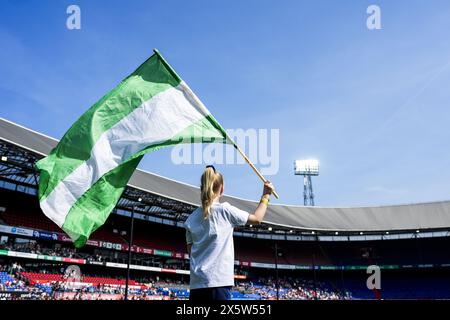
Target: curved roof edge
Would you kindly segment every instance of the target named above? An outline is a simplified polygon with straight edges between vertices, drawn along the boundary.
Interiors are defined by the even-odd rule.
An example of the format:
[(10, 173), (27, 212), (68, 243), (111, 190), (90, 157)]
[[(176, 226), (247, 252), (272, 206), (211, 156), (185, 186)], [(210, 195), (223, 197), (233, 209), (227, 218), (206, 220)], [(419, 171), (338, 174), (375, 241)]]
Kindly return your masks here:
[[(306, 207), (290, 205), (280, 205), (274, 204), (269, 207), (264, 223), (294, 229), (333, 232), (372, 232), (376, 233), (390, 231), (431, 230), (450, 229), (450, 201), (385, 206), (336, 208), (328, 207)], [(133, 188), (192, 205), (198, 206), (200, 197), (198, 188), (194, 186), (167, 178), (153, 173), (137, 169), (129, 181), (128, 185)], [(32, 130), (2, 118), (0, 118), (0, 139), (35, 153), (45, 156), (56, 146), (58, 140)], [(253, 211), (257, 203), (253, 201), (231, 196), (223, 196), (224, 200), (246, 211)]]

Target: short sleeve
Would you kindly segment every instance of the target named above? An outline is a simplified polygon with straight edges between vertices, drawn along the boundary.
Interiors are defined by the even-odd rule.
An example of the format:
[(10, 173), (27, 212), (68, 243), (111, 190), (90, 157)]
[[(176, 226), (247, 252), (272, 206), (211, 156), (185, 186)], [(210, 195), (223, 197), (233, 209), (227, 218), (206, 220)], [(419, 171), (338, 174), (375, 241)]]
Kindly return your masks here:
[(193, 242), (191, 233), (187, 228), (186, 231), (186, 243), (188, 244), (192, 244)]
[(249, 213), (231, 205), (227, 203), (225, 207), (229, 215), (229, 217), (230, 221), (233, 226), (234, 227), (243, 226), (247, 223), (249, 215)]

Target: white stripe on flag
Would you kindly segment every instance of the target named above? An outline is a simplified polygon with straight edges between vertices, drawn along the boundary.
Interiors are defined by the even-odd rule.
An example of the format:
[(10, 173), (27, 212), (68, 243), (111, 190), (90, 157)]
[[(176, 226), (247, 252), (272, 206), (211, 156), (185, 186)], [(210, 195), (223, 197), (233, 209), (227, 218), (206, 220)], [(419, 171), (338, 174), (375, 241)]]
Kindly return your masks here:
[(124, 161), (147, 146), (167, 141), (178, 133), (207, 116), (209, 112), (185, 83), (181, 82), (177, 87), (168, 89), (156, 95), (144, 103), (108, 130), (103, 133), (92, 149), (90, 158), (76, 169), (57, 185), (53, 191), (41, 202), (41, 207), (46, 215), (60, 227), (64, 224), (67, 215), (71, 208), (82, 195), (91, 188), (94, 183), (105, 174), (115, 168)]

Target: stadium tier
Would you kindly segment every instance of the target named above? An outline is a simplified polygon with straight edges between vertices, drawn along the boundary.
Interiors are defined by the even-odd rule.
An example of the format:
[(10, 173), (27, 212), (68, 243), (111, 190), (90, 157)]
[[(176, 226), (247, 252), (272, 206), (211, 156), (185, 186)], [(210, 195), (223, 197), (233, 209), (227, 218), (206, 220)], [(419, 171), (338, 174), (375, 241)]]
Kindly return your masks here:
[[(62, 273), (52, 273), (44, 269), (39, 272), (19, 272), (23, 267), (19, 264), (14, 263), (13, 265), (0, 265), (0, 270), (8, 270), (0, 272), (0, 291), (10, 293), (17, 293), (14, 297), (19, 299), (23, 297), (29, 299), (60, 299), (69, 300), (123, 299), (124, 289), (123, 281), (112, 278), (85, 276), (75, 280)], [(311, 300), (317, 298), (331, 300), (351, 298), (351, 293), (347, 291), (342, 291), (323, 281), (316, 281), (293, 278), (282, 278), (280, 282), (279, 294), (282, 299), (294, 300)], [(158, 281), (146, 278), (145, 283), (136, 283), (132, 281), (130, 285), (130, 292), (132, 299), (149, 300), (188, 299), (190, 291), (186, 282)], [(275, 299), (277, 293), (272, 279), (260, 279), (256, 282), (240, 282), (232, 289), (232, 297), (236, 300), (255, 300)]]
[[(22, 272), (19, 274), (28, 279), (31, 284), (40, 283), (44, 283), (60, 281), (65, 281), (63, 274), (53, 274), (30, 272)], [(90, 276), (84, 276), (77, 280), (80, 282), (88, 283), (95, 286), (107, 284), (108, 285), (118, 285), (122, 286), (125, 285), (125, 280), (120, 278), (120, 280), (113, 278), (96, 277)], [(136, 282), (134, 280), (130, 280), (129, 283), (131, 285), (136, 285)]]
[(62, 281), (63, 279), (63, 275), (59, 274), (48, 274), (44, 273), (26, 272), (19, 273), (29, 280), (31, 284), (38, 283), (43, 283), (55, 281)]
[[(450, 252), (444, 249), (450, 244), (450, 237), (372, 241), (333, 242), (321, 241), (277, 241), (279, 253), (278, 260), (279, 265), (326, 266), (338, 266), (367, 265), (370, 259), (382, 265), (428, 265), (450, 264)], [(37, 230), (58, 233), (60, 240), (67, 240), (60, 229), (40, 211), (36, 197), (21, 193), (8, 190), (0, 190), (2, 197), (0, 204), (4, 209), (0, 214), (0, 223), (14, 227), (25, 227)], [(153, 222), (137, 219), (135, 225), (134, 242), (137, 248), (142, 248), (138, 252), (145, 253), (144, 249), (175, 253), (171, 257), (186, 260), (186, 251), (184, 229), (176, 226), (170, 226)], [(236, 260), (243, 266), (251, 266), (259, 263), (266, 264), (274, 264), (274, 242), (271, 240), (242, 237), (235, 237)], [(102, 242), (110, 243), (126, 252), (126, 235), (120, 232), (128, 232), (129, 218), (113, 213), (107, 223), (94, 233), (91, 239), (95, 244)], [(255, 246), (260, 249), (254, 251)], [(403, 253), (399, 257), (398, 252)]]

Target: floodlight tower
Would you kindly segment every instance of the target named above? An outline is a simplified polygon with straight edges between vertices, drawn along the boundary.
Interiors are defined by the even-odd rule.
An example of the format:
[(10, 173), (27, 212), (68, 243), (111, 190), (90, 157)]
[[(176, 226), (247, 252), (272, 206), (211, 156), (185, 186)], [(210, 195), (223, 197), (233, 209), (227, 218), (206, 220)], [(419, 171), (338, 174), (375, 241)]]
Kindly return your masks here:
[(300, 175), (304, 176), (304, 189), (303, 193), (304, 203), (305, 206), (314, 206), (314, 196), (311, 177), (319, 175), (319, 164), (318, 160), (309, 159), (307, 160), (296, 160), (294, 163), (294, 171), (295, 175)]

